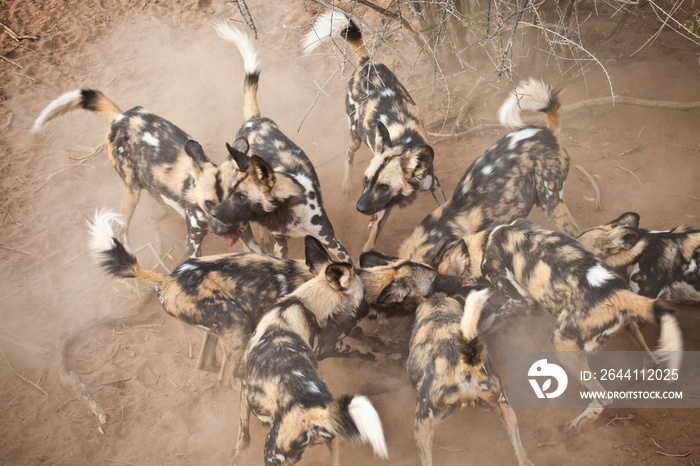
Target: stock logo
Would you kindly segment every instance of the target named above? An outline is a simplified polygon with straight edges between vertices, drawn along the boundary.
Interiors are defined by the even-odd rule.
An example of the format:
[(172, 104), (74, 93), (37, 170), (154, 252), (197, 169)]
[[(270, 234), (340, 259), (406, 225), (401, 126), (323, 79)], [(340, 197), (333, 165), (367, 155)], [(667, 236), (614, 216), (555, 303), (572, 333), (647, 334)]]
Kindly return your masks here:
[[(541, 399), (546, 398), (555, 398), (563, 394), (566, 389), (568, 382), (567, 374), (563, 368), (556, 364), (548, 363), (546, 359), (542, 359), (535, 362), (530, 368), (528, 372), (528, 377), (536, 377), (528, 379), (537, 397)], [(550, 392), (553, 378), (557, 383), (556, 390)], [(538, 379), (546, 378), (540, 386)]]

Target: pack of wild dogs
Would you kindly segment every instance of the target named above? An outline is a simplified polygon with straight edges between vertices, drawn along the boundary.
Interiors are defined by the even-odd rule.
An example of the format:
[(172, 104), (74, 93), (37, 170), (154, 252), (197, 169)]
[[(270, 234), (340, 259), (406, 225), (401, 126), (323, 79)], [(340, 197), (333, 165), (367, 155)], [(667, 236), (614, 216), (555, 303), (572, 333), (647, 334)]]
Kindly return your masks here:
[[(90, 224), (90, 246), (100, 266), (116, 277), (141, 279), (156, 284), (164, 312), (206, 332), (198, 362), (201, 370), (217, 372), (222, 386), (240, 386), (240, 424), (234, 459), (239, 462), (249, 442), (250, 412), (271, 428), (263, 446), (265, 465), (295, 464), (308, 446), (324, 442), (330, 450), (333, 464), (339, 464), (338, 440), (369, 442), (378, 457), (389, 458), (379, 415), (368, 398), (354, 394), (333, 398), (319, 372), (318, 361), (328, 357), (361, 357), (370, 360), (389, 350), (384, 340), (362, 332), (362, 319), (415, 316), (410, 336), (404, 339), (408, 378), (417, 391), (414, 434), (422, 464), (432, 465), (432, 441), (437, 424), (461, 406), (476, 404), (496, 410), (506, 428), (519, 464), (530, 464), (520, 439), (516, 417), (481, 337), (513, 317), (539, 307), (556, 318), (550, 341), (557, 351), (592, 352), (624, 328), (656, 364), (680, 367), (683, 337), (671, 303), (700, 302), (700, 232), (683, 225), (663, 232), (640, 229), (640, 216), (629, 211), (609, 223), (580, 232), (562, 197), (570, 157), (560, 143), (558, 95), (551, 87), (533, 78), (520, 84), (498, 110), (499, 121), (511, 130), (472, 162), (448, 200), (433, 169), (441, 164), (429, 142), (416, 103), (387, 66), (373, 62), (357, 24), (336, 10), (320, 15), (301, 42), (306, 55), (324, 41), (339, 39), (356, 69), (348, 84), (346, 104), (351, 136), (345, 159), (344, 192), (350, 195), (354, 154), (364, 142), (374, 155), (365, 171), (357, 210), (371, 216), (371, 229), (357, 268), (325, 213), (320, 182), (308, 156), (270, 119), (262, 116), (257, 101), (260, 66), (253, 40), (226, 21), (213, 24), (217, 35), (236, 46), (244, 62), (244, 120), (223, 164), (215, 165), (191, 136), (170, 122), (139, 107), (124, 111), (99, 90), (76, 89), (53, 100), (36, 119), (33, 132), (65, 113), (80, 109), (104, 113), (110, 121), (105, 148), (124, 185), (119, 214), (101, 210)], [(127, 229), (143, 189), (185, 217), (189, 259), (167, 274), (144, 269), (128, 248)], [(396, 258), (374, 251), (375, 242), (392, 208), (408, 206), (424, 190), (430, 190), (438, 205), (401, 245)], [(209, 230), (233, 243), (239, 238), (247, 252), (203, 257), (200, 244)], [(607, 405), (605, 400), (594, 400), (585, 411), (562, 427), (573, 433), (597, 419)], [(637, 327), (648, 321), (660, 326), (659, 348), (651, 353)], [(536, 204), (559, 231), (548, 231), (524, 219)], [(304, 237), (305, 261), (287, 258), (287, 239)], [(547, 126), (527, 126), (520, 117), (523, 110), (544, 112)], [(585, 357), (562, 358), (562, 364), (572, 375), (589, 368)], [(584, 388), (604, 391), (594, 379)], [(250, 223), (258, 224), (261, 238), (256, 239)], [(216, 356), (217, 341), (223, 349), (220, 363)]]

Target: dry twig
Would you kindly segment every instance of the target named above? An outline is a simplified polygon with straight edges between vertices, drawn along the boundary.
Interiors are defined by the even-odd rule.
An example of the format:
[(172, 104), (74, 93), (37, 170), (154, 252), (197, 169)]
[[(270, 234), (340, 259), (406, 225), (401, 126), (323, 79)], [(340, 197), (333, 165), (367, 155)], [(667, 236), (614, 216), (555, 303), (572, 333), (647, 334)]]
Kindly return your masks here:
[(0, 352), (2, 355), (9, 368), (18, 378), (27, 383), (31, 385), (42, 392), (43, 393), (48, 396), (48, 392), (47, 392), (37, 384), (27, 379), (18, 373), (12, 366), (9, 362), (2, 348), (0, 348)]
[(593, 176), (586, 170), (580, 165), (575, 165), (574, 167), (583, 174), (592, 186), (594, 190), (595, 195), (594, 199), (595, 205), (595, 210), (597, 211), (601, 210), (602, 206), (601, 197), (601, 193), (598, 185)]

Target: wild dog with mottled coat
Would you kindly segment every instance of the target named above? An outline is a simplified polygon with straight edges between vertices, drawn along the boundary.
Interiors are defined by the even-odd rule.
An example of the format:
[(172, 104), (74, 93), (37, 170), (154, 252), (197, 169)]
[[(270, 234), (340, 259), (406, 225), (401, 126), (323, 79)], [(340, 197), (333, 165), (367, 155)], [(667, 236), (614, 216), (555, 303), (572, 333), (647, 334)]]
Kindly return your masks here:
[(644, 296), (680, 303), (700, 303), (700, 230), (694, 230), (684, 225), (665, 231), (652, 231), (639, 228), (639, 214), (628, 211), (609, 223), (585, 230), (577, 239), (584, 247), (608, 265), (623, 272), (623, 276), (627, 277), (632, 290)]
[(439, 206), (447, 200), (433, 168), (434, 151), (427, 141), (427, 135), (418, 108), (406, 89), (386, 66), (372, 61), (358, 26), (342, 12), (334, 10), (319, 16), (303, 40), (302, 45), (305, 53), (309, 55), (323, 40), (344, 38), (352, 48), (351, 62), (357, 59), (355, 72), (349, 82), (346, 100), (346, 111), (349, 119), (351, 141), (347, 147), (343, 188), (346, 194), (350, 195), (354, 155), (364, 141), (374, 155), (364, 174), (362, 193), (357, 203), (357, 210), (366, 215), (371, 215), (371, 230), (369, 238), (363, 248), (363, 252), (374, 248), (378, 236), (393, 206), (405, 207), (414, 201), (420, 191), (430, 190)]
[(236, 45), (243, 58), (245, 70), (244, 91), (244, 117), (246, 121), (239, 130), (233, 146), (227, 146), (240, 171), (232, 182), (224, 187), (224, 200), (212, 209), (212, 215), (223, 224), (232, 225), (252, 221), (260, 224), (272, 234), (275, 240), (275, 254), (282, 257), (287, 256), (287, 238), (292, 237), (303, 237), (309, 235), (316, 238), (341, 261), (351, 261), (349, 254), (336, 237), (331, 223), (323, 207), (320, 184), (315, 169), (304, 152), (280, 131), (274, 121), (260, 116), (257, 100), (257, 92), (260, 73), (258, 56), (251, 38), (226, 22), (217, 22), (214, 26), (219, 36)]
[(240, 423), (234, 464), (249, 444), (249, 418), (251, 412), (270, 427), (264, 446), (264, 464), (269, 465), (292, 465), (299, 461), (307, 446), (324, 443), (328, 445), (335, 465), (339, 463), (337, 440), (359, 440), (371, 443), (376, 454), (383, 458), (388, 458), (381, 422), (376, 411), (365, 397), (345, 395), (335, 401), (318, 371), (318, 362), (312, 349), (322, 321), (332, 320), (333, 316), (359, 312), (366, 303), (361, 279), (355, 274), (351, 264), (332, 262), (319, 269), (314, 269), (315, 277), (284, 298), (263, 317), (248, 344), (245, 356), (246, 377), (241, 394)]
[(467, 405), (489, 407), (498, 413), (506, 429), (520, 465), (531, 465), (520, 439), (516, 415), (509, 403), (499, 376), (492, 365), (484, 343), (479, 337), (477, 329), (480, 314), (490, 290), (471, 291), (463, 307), (458, 300), (439, 294), (422, 302), (417, 308), (414, 326), (410, 341), (410, 351), (407, 366), (410, 381), (418, 391), (414, 434), (423, 466), (433, 465), (432, 445), (434, 433), (439, 423), (448, 417), (457, 409)]
[(242, 236), (247, 248), (261, 252), (249, 229), (235, 224), (225, 225), (211, 217), (211, 209), (223, 200), (223, 187), (231, 182), (231, 176), (234, 171), (234, 162), (230, 158), (219, 167), (208, 159), (201, 146), (186, 133), (162, 117), (146, 112), (142, 107), (138, 106), (124, 112), (111, 100), (98, 90), (78, 89), (64, 94), (49, 104), (35, 121), (32, 132), (37, 132), (50, 121), (72, 111), (82, 109), (105, 114), (109, 120), (110, 127), (106, 136), (105, 148), (111, 162), (123, 181), (123, 187), (120, 211), (125, 222), (120, 236), (123, 242), (127, 242), (128, 227), (143, 190), (148, 191), (156, 201), (170, 206), (185, 218), (187, 229), (187, 252), (190, 257), (201, 257), (201, 243), (209, 230), (234, 242)]
[[(559, 102), (556, 91), (540, 81), (531, 79), (517, 86), (515, 94), (507, 98), (497, 114), (502, 125), (517, 129), (509, 133), (490, 147), (469, 166), (455, 190), (451, 199), (427, 216), (399, 248), (399, 256), (423, 262), (436, 268), (443, 273), (466, 275), (466, 266), (469, 260), (466, 245), (460, 241), (463, 237), (527, 216), (535, 204), (540, 206), (549, 220), (560, 230), (574, 236), (579, 230), (563, 200), (563, 190), (569, 167), (569, 156), (559, 143)], [(525, 126), (521, 118), (521, 109), (547, 113), (547, 127)]]
[[(625, 280), (614, 273), (610, 267), (597, 259), (573, 238), (560, 233), (543, 230), (527, 220), (519, 219), (510, 224), (498, 226), (471, 236), (468, 241), (470, 254), (470, 274), (474, 280), (483, 278), (516, 301), (520, 301), (528, 307), (537, 306), (557, 319), (550, 339), (565, 369), (574, 376), (589, 368), (584, 352), (594, 351), (609, 340), (615, 333), (629, 325), (641, 322), (656, 322), (660, 327), (659, 347), (655, 354), (672, 369), (679, 369), (682, 357), (683, 339), (673, 308), (666, 302), (641, 296), (631, 291)], [(611, 401), (595, 399), (582, 414), (565, 425), (567, 430), (573, 432), (597, 418)], [(591, 392), (604, 392), (600, 383), (595, 378), (581, 383)]]

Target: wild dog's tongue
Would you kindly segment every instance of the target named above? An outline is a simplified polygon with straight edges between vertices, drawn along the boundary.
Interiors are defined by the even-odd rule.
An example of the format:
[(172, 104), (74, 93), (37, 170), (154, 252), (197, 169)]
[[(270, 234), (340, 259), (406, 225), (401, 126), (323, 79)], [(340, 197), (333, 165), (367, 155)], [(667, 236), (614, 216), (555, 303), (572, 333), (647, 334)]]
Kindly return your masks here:
[(243, 227), (239, 227), (236, 234), (225, 235), (221, 237), (229, 240), (229, 247), (233, 247), (237, 241), (239, 239), (244, 236), (244, 231), (245, 231)]
[(369, 223), (367, 228), (370, 229), (372, 228), (374, 223), (376, 220), (376, 214), (371, 214)]

